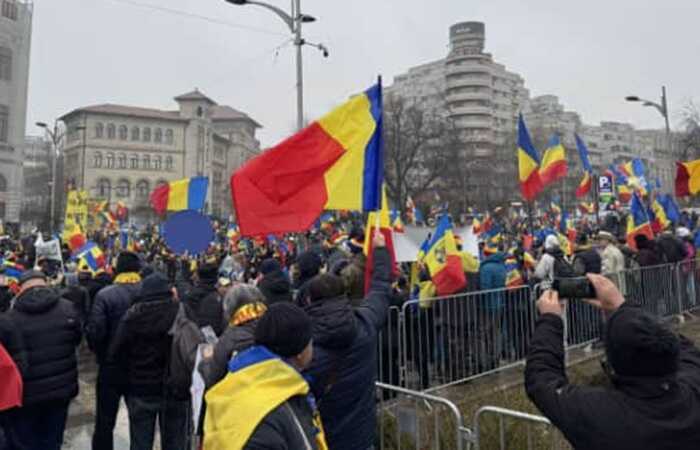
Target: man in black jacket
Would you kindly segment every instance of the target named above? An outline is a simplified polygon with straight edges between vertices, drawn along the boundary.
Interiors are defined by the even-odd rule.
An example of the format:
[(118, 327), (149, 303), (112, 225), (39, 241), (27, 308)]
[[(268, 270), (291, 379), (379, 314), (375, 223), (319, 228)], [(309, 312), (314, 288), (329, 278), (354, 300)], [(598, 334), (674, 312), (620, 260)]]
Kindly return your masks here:
[[(24, 344), (6, 349), (17, 363), (23, 375), (23, 407), (11, 411), (10, 440), (15, 448), (31, 450), (59, 450), (62, 445), (69, 403), (78, 393), (78, 373), (76, 349), (81, 339), (81, 325), (78, 314), (69, 301), (62, 299), (57, 291), (47, 286), (44, 274), (36, 271), (27, 271), (20, 278), (21, 291), (7, 317), (15, 328)], [(25, 350), (23, 355), (16, 353)]]
[(224, 331), (223, 315), (223, 310), (220, 297), (216, 285), (218, 278), (218, 267), (212, 263), (206, 263), (199, 268), (197, 272), (197, 280), (194, 288), (190, 290), (183, 300), (189, 319), (196, 323), (201, 328), (210, 325), (218, 337)]
[(131, 252), (122, 252), (117, 259), (115, 280), (113, 285), (101, 289), (96, 295), (90, 312), (86, 329), (87, 341), (92, 351), (96, 353), (98, 365), (99, 364), (96, 391), (96, 415), (92, 443), (92, 450), (113, 450), (113, 433), (120, 401), (126, 390), (126, 378), (124, 369), (118, 361), (108, 361), (107, 354), (120, 321), (130, 306), (139, 289), (141, 263), (137, 255)]
[(366, 299), (360, 306), (353, 308), (345, 293), (345, 284), (341, 278), (330, 274), (319, 275), (308, 283), (308, 298), (305, 310), (312, 319), (313, 331), (314, 357), (308, 372), (311, 376), (311, 389), (320, 401), (320, 409), (329, 449), (338, 450), (366, 450), (373, 447), (375, 439), (376, 419), (375, 386), (377, 375), (377, 351), (378, 333), (385, 324), (391, 292), (391, 262), (389, 253), (386, 249), (383, 235), (377, 233), (374, 238), (375, 255), (370, 290)]
[(700, 449), (700, 352), (689, 340), (670, 331), (652, 316), (633, 306), (626, 304), (624, 298), (612, 282), (603, 276), (588, 274), (598, 295), (590, 303), (609, 314), (605, 336), (608, 371), (613, 387), (572, 386), (567, 379), (564, 362), (562, 308), (554, 291), (546, 291), (537, 303), (540, 315), (532, 341), (525, 372), (525, 387), (530, 398), (540, 410), (566, 437), (576, 450), (647, 450)]
[(129, 416), (131, 450), (152, 450), (154, 441), (156, 419), (158, 420), (161, 437), (161, 449), (166, 450), (185, 450), (187, 446), (186, 433), (189, 427), (188, 404), (187, 400), (174, 399), (168, 392), (164, 381), (168, 375), (173, 339), (170, 333), (177, 315), (179, 307), (175, 297), (175, 290), (164, 275), (157, 272), (143, 279), (139, 293), (121, 322), (110, 349), (110, 358), (122, 360), (126, 371), (128, 386), (126, 399)]

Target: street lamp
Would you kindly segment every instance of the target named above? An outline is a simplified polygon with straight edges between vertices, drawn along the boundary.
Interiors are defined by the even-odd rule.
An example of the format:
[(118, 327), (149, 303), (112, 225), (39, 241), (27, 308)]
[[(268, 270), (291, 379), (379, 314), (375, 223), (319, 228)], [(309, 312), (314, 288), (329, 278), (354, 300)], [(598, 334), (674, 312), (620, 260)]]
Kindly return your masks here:
[(627, 96), (624, 100), (631, 102), (641, 102), (642, 106), (655, 108), (662, 116), (665, 121), (665, 126), (667, 145), (667, 149), (670, 155), (671, 153), (671, 135), (670, 130), (668, 106), (665, 86), (662, 86), (661, 102), (659, 103), (644, 99), (634, 95)]
[(59, 146), (64, 138), (64, 133), (59, 126), (60, 122), (58, 120), (54, 122), (53, 130), (44, 122), (36, 122), (36, 126), (43, 129), (46, 134), (50, 137), (52, 144), (52, 168), (51, 177), (50, 202), (50, 216), (49, 225), (51, 235), (55, 232), (55, 211), (56, 207), (55, 203), (56, 187), (56, 170), (57, 158), (59, 150)]
[(294, 35), (294, 44), (297, 48), (296, 57), (297, 99), (297, 127), (300, 131), (304, 126), (303, 103), (303, 82), (302, 45), (310, 45), (320, 50), (324, 57), (329, 57), (329, 50), (322, 44), (315, 44), (305, 41), (302, 37), (302, 23), (310, 23), (316, 21), (315, 17), (301, 13), (300, 0), (292, 0), (291, 7), (291, 15), (276, 6), (253, 0), (224, 0), (228, 3), (235, 5), (256, 5), (267, 9), (271, 11), (281, 18)]

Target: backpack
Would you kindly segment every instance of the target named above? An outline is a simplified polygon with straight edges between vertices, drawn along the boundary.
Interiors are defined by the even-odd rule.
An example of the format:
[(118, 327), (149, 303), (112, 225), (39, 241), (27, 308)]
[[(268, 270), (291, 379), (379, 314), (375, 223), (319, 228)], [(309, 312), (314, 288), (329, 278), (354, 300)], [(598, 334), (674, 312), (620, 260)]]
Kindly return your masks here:
[(206, 342), (205, 336), (196, 324), (187, 317), (183, 306), (181, 303), (172, 326), (168, 333), (172, 337), (168, 362), (164, 376), (164, 387), (166, 395), (178, 399), (185, 399), (189, 398), (193, 370), (195, 365), (197, 348), (201, 344)]
[(554, 259), (554, 266), (553, 268), (554, 278), (572, 278), (577, 277), (576, 271), (575, 271), (573, 266), (565, 259), (563, 255), (553, 255)]

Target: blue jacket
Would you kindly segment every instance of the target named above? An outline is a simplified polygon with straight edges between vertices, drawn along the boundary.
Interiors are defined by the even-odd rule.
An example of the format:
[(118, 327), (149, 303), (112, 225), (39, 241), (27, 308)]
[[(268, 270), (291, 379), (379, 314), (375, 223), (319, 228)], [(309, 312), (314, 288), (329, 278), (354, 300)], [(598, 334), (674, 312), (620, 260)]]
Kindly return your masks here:
[[(505, 255), (502, 253), (497, 253), (488, 257), (481, 263), (479, 272), (480, 286), (480, 290), (485, 290), (502, 289), (506, 287), (506, 276)], [(485, 294), (485, 307), (489, 309), (501, 309), (504, 305), (504, 296), (503, 292)]]
[(314, 353), (313, 360), (307, 372), (311, 379), (310, 385), (317, 399), (329, 448), (333, 450), (362, 450), (370, 448), (375, 444), (376, 419), (375, 386), (377, 371), (377, 349), (378, 333), (385, 324), (389, 304), (391, 273), (390, 257), (387, 249), (375, 249), (374, 268), (369, 294), (360, 306), (352, 307), (346, 296), (319, 300), (311, 303), (306, 309), (312, 320), (314, 327), (313, 333)]

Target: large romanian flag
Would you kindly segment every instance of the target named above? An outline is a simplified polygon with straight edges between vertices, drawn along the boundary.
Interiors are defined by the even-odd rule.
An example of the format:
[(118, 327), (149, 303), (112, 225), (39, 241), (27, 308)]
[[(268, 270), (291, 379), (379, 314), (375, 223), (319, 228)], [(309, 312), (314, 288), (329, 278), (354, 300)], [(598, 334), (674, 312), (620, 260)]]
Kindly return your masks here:
[(562, 178), (566, 177), (568, 169), (565, 150), (558, 135), (554, 134), (551, 138), (544, 153), (542, 160), (541, 167), (539, 171), (542, 184), (544, 186), (548, 185)]
[(692, 161), (684, 162), (677, 162), (677, 171), (675, 183), (675, 191), (676, 197), (682, 197), (697, 194), (700, 190), (700, 159)]
[(156, 213), (161, 215), (168, 211), (195, 210), (201, 210), (204, 208), (208, 189), (208, 178), (203, 176), (188, 178), (179, 180), (158, 186), (151, 194), (150, 198), (152, 206)]
[(466, 278), (462, 266), (461, 258), (458, 252), (450, 218), (447, 214), (442, 214), (440, 220), (433, 236), (427, 248), (426, 255), (424, 260), (436, 289), (437, 295), (441, 296), (450, 295), (460, 291), (466, 287)]
[(382, 85), (377, 84), (360, 95), (355, 96), (306, 128), (250, 161), (234, 173), (231, 178), (232, 197), (241, 233), (244, 236), (306, 231), (324, 210), (373, 211), (381, 208), (381, 188), (383, 180), (382, 101)]
[(629, 247), (636, 249), (635, 236), (640, 235), (646, 235), (651, 241), (654, 237), (654, 234), (647, 211), (642, 202), (638, 194), (633, 193), (630, 208), (630, 215), (628, 216), (627, 233), (627, 243)]
[(541, 191), (543, 187), (540, 177), (539, 170), (540, 166), (538, 156), (531, 139), (523, 118), (522, 113), (519, 117), (518, 130), (518, 156), (519, 178), (522, 195), (528, 201), (532, 201)]

